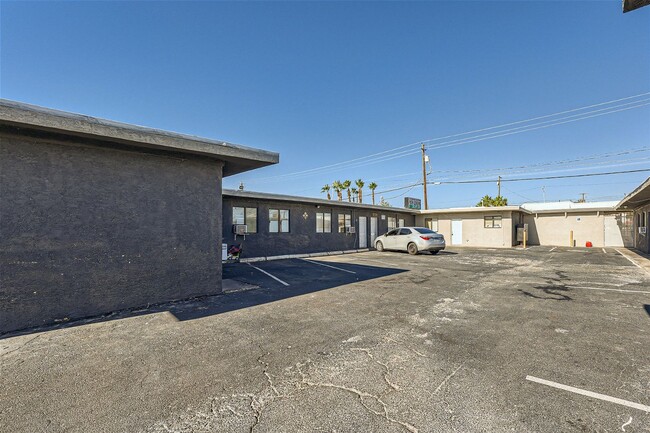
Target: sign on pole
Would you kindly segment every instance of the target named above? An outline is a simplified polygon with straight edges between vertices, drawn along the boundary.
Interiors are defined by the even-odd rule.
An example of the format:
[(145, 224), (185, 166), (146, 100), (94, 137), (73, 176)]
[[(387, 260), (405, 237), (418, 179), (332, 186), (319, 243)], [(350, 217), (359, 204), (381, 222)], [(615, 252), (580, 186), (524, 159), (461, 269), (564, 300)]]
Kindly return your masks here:
[(404, 197), (404, 207), (408, 209), (412, 209), (419, 210), (421, 209), (421, 200), (417, 198)]

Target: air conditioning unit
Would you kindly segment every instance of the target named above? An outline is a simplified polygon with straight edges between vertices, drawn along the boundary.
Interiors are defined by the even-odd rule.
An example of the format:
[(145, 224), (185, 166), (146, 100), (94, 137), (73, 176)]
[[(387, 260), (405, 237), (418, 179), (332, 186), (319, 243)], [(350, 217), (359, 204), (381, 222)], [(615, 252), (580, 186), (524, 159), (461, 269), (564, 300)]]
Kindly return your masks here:
[(637, 228), (639, 229), (639, 234), (641, 234), (645, 235), (647, 231), (647, 228), (645, 227), (641, 227)]
[(350, 227), (348, 227), (346, 231), (347, 233), (352, 234), (356, 233), (356, 227), (352, 226)]
[(233, 227), (233, 233), (235, 233), (237, 235), (244, 235), (248, 234), (247, 225), (243, 224), (234, 224)]

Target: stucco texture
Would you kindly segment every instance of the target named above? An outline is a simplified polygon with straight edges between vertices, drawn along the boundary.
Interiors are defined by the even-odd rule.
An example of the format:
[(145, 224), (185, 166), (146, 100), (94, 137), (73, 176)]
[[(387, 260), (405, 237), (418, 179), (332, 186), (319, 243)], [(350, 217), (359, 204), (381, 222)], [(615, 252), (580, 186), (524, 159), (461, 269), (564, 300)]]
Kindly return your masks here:
[(0, 297), (0, 332), (14, 330), (160, 302), (221, 292), (220, 242), (221, 238), (221, 162), (201, 157), (185, 157), (87, 144), (82, 141), (65, 143), (46, 139), (4, 134), (0, 136)]

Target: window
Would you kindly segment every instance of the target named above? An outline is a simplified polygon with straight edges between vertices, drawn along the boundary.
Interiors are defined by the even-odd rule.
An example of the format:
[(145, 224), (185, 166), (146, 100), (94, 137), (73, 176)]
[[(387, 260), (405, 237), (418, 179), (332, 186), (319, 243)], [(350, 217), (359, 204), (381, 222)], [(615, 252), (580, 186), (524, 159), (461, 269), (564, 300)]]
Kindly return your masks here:
[(284, 232), (282, 233), (289, 232), (289, 210), (275, 209), (269, 209), (269, 232), (273, 233)]
[(351, 215), (347, 214), (339, 214), (338, 217), (338, 232), (341, 233), (346, 233), (347, 229), (351, 227)]
[(257, 208), (233, 207), (233, 224), (239, 225), (243, 224), (247, 225), (247, 233), (257, 233)]
[(394, 236), (398, 234), (399, 230), (395, 229), (394, 229), (390, 231), (385, 235), (388, 236)]
[(484, 219), (484, 228), (501, 228), (502, 226), (502, 217), (500, 216), (485, 216)]
[(396, 218), (394, 217), (390, 217), (389, 215), (388, 220), (388, 230), (391, 230), (397, 228)]
[(436, 218), (425, 218), (425, 227), (436, 232), (438, 231), (438, 219)]
[(331, 233), (331, 213), (316, 213), (316, 233)]
[(399, 219), (398, 224), (399, 227), (404, 227), (405, 223), (405, 220), (403, 219)]
[(402, 228), (399, 231), (399, 235), (408, 235), (412, 234), (411, 230), (410, 229)]

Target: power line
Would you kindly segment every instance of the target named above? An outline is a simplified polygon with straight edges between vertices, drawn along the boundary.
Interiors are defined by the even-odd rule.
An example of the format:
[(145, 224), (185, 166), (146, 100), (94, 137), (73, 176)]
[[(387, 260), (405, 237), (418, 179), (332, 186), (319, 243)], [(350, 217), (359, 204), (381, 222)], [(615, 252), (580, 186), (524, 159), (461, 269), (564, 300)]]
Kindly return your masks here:
[[(344, 167), (354, 168), (401, 157), (416, 153), (411, 149), (393, 153), (401, 149), (411, 148), (424, 142), (429, 143), (436, 141), (504, 127), (517, 124), (528, 123), (539, 119), (555, 117), (564, 114), (584, 110), (595, 107), (606, 105), (625, 100), (629, 100), (643, 96), (650, 95), (650, 91), (636, 95), (551, 114), (476, 130), (420, 141), (373, 154), (319, 167), (275, 176), (270, 176), (254, 180), (261, 181), (271, 179), (311, 174), (332, 168), (343, 169)], [(641, 107), (650, 104), (649, 99), (630, 102), (561, 118), (537, 123), (481, 135), (435, 144), (432, 149), (447, 147), (470, 143), (543, 128), (618, 112)], [(632, 104), (640, 104), (628, 107)], [(375, 160), (370, 160), (378, 156)]]
[[(622, 174), (644, 172), (650, 172), (650, 168), (646, 169), (630, 170), (610, 172), (570, 175), (554, 176), (542, 177), (526, 178), (502, 179), (501, 182), (517, 182), (524, 181), (545, 180), (554, 179), (575, 178), (586, 177), (601, 176)], [(475, 180), (453, 181), (448, 181), (428, 182), (428, 183), (437, 185), (442, 184), (464, 184), (487, 183), (492, 183), (496, 181), (494, 178), (490, 180)]]

